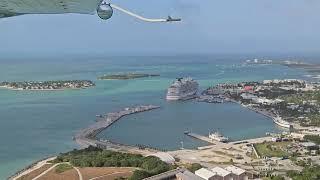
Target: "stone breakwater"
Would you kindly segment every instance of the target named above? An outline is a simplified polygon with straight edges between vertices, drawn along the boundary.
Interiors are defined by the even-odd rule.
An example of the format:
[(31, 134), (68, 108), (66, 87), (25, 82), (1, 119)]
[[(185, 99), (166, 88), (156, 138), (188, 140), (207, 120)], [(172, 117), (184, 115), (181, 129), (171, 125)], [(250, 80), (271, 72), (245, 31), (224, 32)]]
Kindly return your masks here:
[(122, 145), (110, 142), (111, 141), (100, 141), (96, 139), (96, 136), (104, 130), (123, 117), (132, 114), (148, 111), (160, 108), (160, 106), (148, 105), (146, 106), (140, 106), (128, 108), (126, 108), (123, 110), (116, 112), (112, 112), (100, 117), (98, 122), (97, 122), (86, 128), (81, 130), (74, 136), (74, 140), (80, 145), (84, 147), (90, 146), (101, 146), (108, 147), (121, 148), (118, 146), (123, 146), (130, 147), (127, 145)]

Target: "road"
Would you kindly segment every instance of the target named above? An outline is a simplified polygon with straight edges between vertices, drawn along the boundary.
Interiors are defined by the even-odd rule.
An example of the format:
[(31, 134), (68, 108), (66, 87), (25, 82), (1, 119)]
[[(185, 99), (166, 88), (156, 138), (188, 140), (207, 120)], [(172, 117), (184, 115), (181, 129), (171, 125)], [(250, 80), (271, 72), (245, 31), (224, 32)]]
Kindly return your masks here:
[(51, 161), (55, 159), (56, 159), (56, 157), (53, 157), (49, 158), (39, 162), (34, 166), (24, 171), (18, 175), (10, 179), (15, 180), (16, 180), (20, 178), (25, 175), (26, 175), (42, 167), (43, 166), (49, 162), (47, 161)]
[[(64, 162), (62, 163), (58, 163), (54, 165), (45, 171), (40, 174), (31, 180), (37, 180), (45, 175), (59, 165), (63, 164), (67, 164), (72, 165), (68, 162)], [(79, 180), (83, 180), (83, 177), (80, 171), (77, 167), (72, 167), (77, 171), (79, 178)]]

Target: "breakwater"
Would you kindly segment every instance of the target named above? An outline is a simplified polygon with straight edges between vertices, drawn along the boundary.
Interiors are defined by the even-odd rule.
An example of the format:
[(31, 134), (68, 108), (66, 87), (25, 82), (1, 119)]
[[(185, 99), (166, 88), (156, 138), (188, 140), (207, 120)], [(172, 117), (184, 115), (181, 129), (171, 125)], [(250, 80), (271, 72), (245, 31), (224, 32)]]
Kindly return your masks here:
[(115, 143), (107, 140), (98, 140), (97, 141), (96, 136), (104, 130), (123, 117), (132, 114), (148, 111), (160, 108), (160, 106), (148, 105), (146, 106), (139, 106), (128, 108), (124, 108), (126, 109), (116, 112), (112, 112), (107, 114), (103, 116), (100, 116), (99, 121), (86, 128), (79, 131), (73, 138), (78, 144), (84, 147), (93, 146), (103, 147), (109, 149), (126, 151), (133, 150), (142, 150), (141, 148), (133, 146), (120, 144), (121, 143)]

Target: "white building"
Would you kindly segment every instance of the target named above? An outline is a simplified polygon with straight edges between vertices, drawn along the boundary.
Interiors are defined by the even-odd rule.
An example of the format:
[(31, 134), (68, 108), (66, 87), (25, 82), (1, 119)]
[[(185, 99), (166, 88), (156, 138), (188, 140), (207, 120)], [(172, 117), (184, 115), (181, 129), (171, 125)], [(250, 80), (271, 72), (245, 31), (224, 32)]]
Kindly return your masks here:
[(251, 175), (244, 170), (235, 166), (232, 165), (225, 168), (225, 169), (230, 172), (232, 172), (233, 175), (234, 173), (234, 180), (247, 180), (249, 179), (249, 175), (250, 177), (253, 175), (250, 176)]
[(244, 170), (235, 166), (229, 166), (225, 168), (217, 167), (216, 167), (210, 170), (203, 168), (195, 172), (196, 175), (204, 179), (209, 180), (247, 180), (252, 177), (252, 174), (251, 174)]
[(219, 180), (234, 180), (234, 179), (233, 175), (234, 176), (231, 172), (224, 169), (220, 167), (216, 167), (210, 170), (218, 175), (216, 179)]
[(215, 180), (214, 178), (216, 177), (216, 173), (213, 172), (205, 168), (202, 168), (200, 169), (196, 171), (195, 170), (195, 174), (203, 179), (208, 180)]

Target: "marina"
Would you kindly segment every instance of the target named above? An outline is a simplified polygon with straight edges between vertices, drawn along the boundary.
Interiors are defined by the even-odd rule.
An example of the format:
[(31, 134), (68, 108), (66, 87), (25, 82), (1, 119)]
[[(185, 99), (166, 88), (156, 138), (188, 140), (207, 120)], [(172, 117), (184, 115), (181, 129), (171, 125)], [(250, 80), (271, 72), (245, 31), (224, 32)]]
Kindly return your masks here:
[[(105, 73), (116, 74), (124, 72), (134, 72), (133, 67), (139, 67), (139, 73), (150, 74), (154, 73), (162, 76), (149, 79), (144, 79), (124, 81), (96, 81), (96, 87), (81, 91), (61, 91), (49, 92), (45, 91), (37, 92), (22, 91), (18, 92), (1, 89), (1, 106), (0, 111), (3, 121), (1, 128), (1, 141), (7, 145), (0, 147), (0, 161), (4, 163), (0, 164), (0, 179), (3, 179), (16, 171), (41, 158), (68, 151), (79, 147), (77, 143), (71, 139), (80, 129), (90, 125), (90, 121), (95, 115), (104, 112), (121, 110), (125, 107), (148, 103), (162, 106), (159, 110), (134, 114), (127, 116), (100, 133), (97, 138), (134, 146), (141, 144), (162, 149), (173, 150), (180, 148), (180, 142), (184, 141), (185, 148), (195, 149), (206, 144), (197, 140), (187, 137), (182, 133), (192, 126), (192, 131), (201, 134), (206, 134), (215, 127), (219, 127), (222, 133), (234, 140), (249, 139), (264, 136), (265, 132), (277, 132), (278, 128), (270, 119), (249, 111), (242, 107), (232, 103), (224, 104), (218, 104), (196, 103), (195, 101), (167, 102), (163, 100), (168, 87), (176, 77), (192, 76), (205, 88), (215, 83), (237, 81), (261, 79), (261, 73), (268, 74), (268, 78), (280, 78), (284, 76), (282, 67), (269, 66), (265, 67), (235, 66), (242, 59), (229, 63), (214, 60), (216, 57), (210, 57), (210, 62), (200, 57), (139, 57), (139, 62), (130, 57), (112, 57), (113, 62), (93, 57), (85, 57), (78, 62), (74, 56), (62, 56), (57, 58), (49, 57), (36, 59), (32, 57), (14, 61), (8, 59), (8, 64), (4, 63), (1, 67), (1, 81), (18, 81), (39, 80), (48, 81), (54, 79), (87, 79), (96, 80), (97, 75)], [(295, 70), (285, 69), (286, 77), (295, 77), (299, 72)], [(11, 131), (18, 126), (21, 130), (13, 134)], [(28, 61), (28, 67), (20, 61)], [(16, 148), (23, 144), (24, 148)], [(199, 60), (206, 63), (199, 64)], [(248, 70), (252, 76), (248, 77)], [(9, 134), (11, 139), (7, 139)]]
[(107, 140), (97, 140), (96, 137), (100, 132), (104, 130), (123, 117), (132, 114), (148, 111), (160, 108), (160, 106), (149, 105), (145, 106), (138, 106), (131, 108), (125, 108), (124, 110), (117, 112), (111, 112), (104, 116), (100, 115), (97, 117), (102, 118), (94, 124), (82, 130), (76, 134), (73, 138), (77, 143), (83, 147), (94, 146), (95, 146), (107, 149), (114, 149), (120, 151), (133, 151), (131, 150), (141, 151), (142, 148), (138, 148), (134, 146), (131, 146), (114, 142)]

